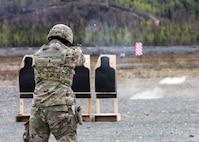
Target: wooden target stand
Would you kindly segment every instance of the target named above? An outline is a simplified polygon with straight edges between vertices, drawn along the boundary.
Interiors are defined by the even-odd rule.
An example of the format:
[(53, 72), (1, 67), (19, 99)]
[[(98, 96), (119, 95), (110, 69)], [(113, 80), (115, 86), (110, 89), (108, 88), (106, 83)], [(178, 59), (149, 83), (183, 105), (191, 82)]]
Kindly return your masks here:
[[(97, 61), (95, 68), (95, 86), (96, 104), (96, 113), (94, 116), (95, 121), (111, 121), (111, 122), (115, 121), (119, 121), (121, 118), (121, 116), (119, 112), (118, 111), (118, 102), (117, 95), (116, 76), (116, 55), (111, 55), (104, 54), (100, 55)], [(114, 112), (112, 113), (101, 113), (100, 99), (101, 100), (103, 99), (113, 99), (114, 107)]]
[[(96, 106), (96, 114), (92, 114), (92, 103), (91, 94), (92, 94), (90, 82), (91, 75), (90, 72), (90, 55), (85, 55), (86, 61), (83, 67), (77, 68), (76, 69), (76, 80), (72, 80), (74, 81), (73, 87), (74, 93), (76, 96), (76, 98), (87, 98), (88, 100), (88, 106), (87, 104), (88, 109), (86, 114), (83, 114), (83, 121), (91, 122), (92, 121), (118, 121), (122, 118), (118, 112), (118, 105), (116, 83), (116, 78), (115, 74), (116, 68), (116, 56), (114, 55), (107, 55), (105, 54), (100, 56), (95, 66), (95, 84)], [(23, 122), (28, 120), (30, 116), (30, 114), (25, 114), (24, 111), (24, 100), (22, 99), (33, 98), (34, 84), (34, 74), (32, 66), (32, 63), (29, 63), (29, 65), (26, 65), (26, 59), (32, 59), (33, 55), (25, 55), (23, 59), (22, 60), (20, 67), (20, 73), (23, 69), (23, 75), (21, 72), (19, 75), (20, 101), (19, 99), (19, 113), (16, 117), (16, 121), (19, 122)], [(110, 98), (114, 99), (114, 112), (112, 113), (101, 113), (100, 108), (100, 99), (110, 99)], [(99, 73), (105, 75), (108, 80), (97, 81), (100, 77), (100, 75), (98, 79), (98, 74), (97, 68), (101, 68), (99, 67), (102, 66), (102, 62), (106, 64), (108, 63), (108, 66), (103, 69), (107, 70), (108, 68), (109, 72), (107, 74), (103, 71)], [(109, 81), (108, 86), (111, 84), (112, 87), (108, 88), (102, 88), (104, 87), (98, 84), (103, 84), (106, 86)], [(105, 57), (106, 60), (108, 57), (108, 62), (100, 60)], [(111, 74), (110, 73), (110, 72), (115, 72)], [(113, 79), (115, 80), (110, 82), (110, 80), (114, 80)], [(77, 85), (77, 84), (81, 84), (82, 85)], [(111, 71), (109, 70), (111, 67)], [(86, 74), (85, 72), (86, 69)], [(23, 86), (25, 87), (20, 87)]]
[[(30, 116), (30, 114), (25, 114), (24, 111), (24, 98), (33, 98), (34, 84), (34, 70), (32, 66), (33, 59), (32, 57), (34, 56), (30, 55), (25, 55), (22, 60), (20, 67), (19, 76), (19, 89), (20, 93), (19, 108), (19, 113), (16, 117), (16, 121), (19, 122), (23, 122), (28, 120)], [(25, 61), (30, 60), (27, 62)]]
[(90, 77), (91, 79), (91, 74), (90, 59), (90, 55), (84, 55), (86, 59), (84, 65), (85, 66), (77, 67), (75, 69), (75, 75), (73, 79), (73, 83), (72, 88), (76, 97), (77, 98), (84, 99), (82, 98), (87, 98), (87, 112), (86, 114), (82, 114), (82, 117), (83, 121), (89, 122), (94, 121), (93, 118), (92, 109), (91, 88), (90, 81), (91, 83)]

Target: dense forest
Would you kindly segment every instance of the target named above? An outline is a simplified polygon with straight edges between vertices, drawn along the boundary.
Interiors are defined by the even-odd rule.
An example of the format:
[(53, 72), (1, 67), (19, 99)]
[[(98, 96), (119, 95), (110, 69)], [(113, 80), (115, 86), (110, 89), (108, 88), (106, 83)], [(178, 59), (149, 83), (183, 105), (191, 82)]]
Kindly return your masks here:
[(181, 45), (199, 45), (199, 0), (0, 0), (0, 47), (17, 47), (21, 46), (28, 47), (40, 46), (48, 41), (46, 37), (50, 28), (55, 24), (62, 23), (69, 25), (72, 29), (74, 33), (74, 38), (75, 44), (81, 44), (84, 46), (133, 46), (137, 40), (148, 46), (155, 46), (160, 45), (164, 46)]

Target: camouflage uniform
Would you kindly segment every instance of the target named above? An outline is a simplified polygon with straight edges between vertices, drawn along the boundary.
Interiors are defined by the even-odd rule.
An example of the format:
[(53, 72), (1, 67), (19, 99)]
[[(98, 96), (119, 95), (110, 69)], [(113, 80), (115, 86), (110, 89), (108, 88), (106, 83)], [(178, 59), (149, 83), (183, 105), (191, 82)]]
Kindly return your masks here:
[[(50, 41), (48, 45), (43, 45), (34, 55), (35, 78), (36, 84), (34, 93), (34, 97), (31, 111), (31, 115), (29, 121), (30, 122), (29, 131), (30, 142), (48, 142), (49, 136), (51, 132), (55, 137), (58, 142), (76, 142), (76, 133), (77, 125), (76, 118), (73, 112), (72, 107), (75, 103), (75, 97), (71, 88), (74, 72), (74, 67), (83, 65), (85, 59), (81, 49), (73, 47), (69, 47), (64, 44), (59, 40), (55, 39), (58, 37), (68, 41), (69, 43), (73, 42), (72, 32), (68, 26), (62, 24), (58, 24), (53, 27), (50, 31), (48, 36)], [(51, 37), (57, 37), (51, 39)]]

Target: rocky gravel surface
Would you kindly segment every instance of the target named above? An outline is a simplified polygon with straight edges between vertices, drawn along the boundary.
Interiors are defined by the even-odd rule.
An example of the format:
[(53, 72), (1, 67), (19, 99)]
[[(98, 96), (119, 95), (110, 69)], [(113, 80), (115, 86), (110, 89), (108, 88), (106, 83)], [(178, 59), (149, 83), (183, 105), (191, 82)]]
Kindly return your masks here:
[[(199, 92), (198, 90), (199, 86), (199, 78), (173, 77), (171, 78), (121, 78), (117, 80), (118, 103), (119, 107), (119, 112), (121, 115), (121, 120), (117, 122), (85, 122), (78, 127), (78, 141), (81, 142), (199, 142)], [(6, 80), (0, 82), (0, 142), (22, 142), (22, 134), (24, 129), (23, 122), (16, 122), (15, 118), (19, 111), (19, 93), (17, 80), (10, 81)], [(101, 100), (101, 111), (106, 112), (112, 112), (113, 101), (110, 99)], [(78, 104), (82, 105), (84, 112), (87, 108), (87, 100), (83, 99), (78, 99)], [(30, 103), (31, 99), (25, 99), (25, 113), (29, 113), (30, 109)], [(93, 113), (95, 113), (95, 99), (93, 96)], [(55, 139), (51, 135), (50, 142), (55, 142)]]

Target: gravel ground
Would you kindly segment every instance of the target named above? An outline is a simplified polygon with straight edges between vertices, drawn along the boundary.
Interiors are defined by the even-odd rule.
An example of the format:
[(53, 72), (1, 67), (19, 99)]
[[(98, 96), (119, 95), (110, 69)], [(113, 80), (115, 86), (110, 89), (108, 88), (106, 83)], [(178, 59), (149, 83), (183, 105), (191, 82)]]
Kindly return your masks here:
[[(199, 78), (188, 78), (182, 77), (180, 78), (167, 78), (163, 80), (163, 78), (139, 78), (119, 79), (117, 84), (119, 112), (121, 115), (121, 120), (117, 122), (85, 122), (80, 126), (78, 128), (78, 141), (81, 142), (199, 142), (199, 112), (198, 108), (199, 104), (199, 94), (198, 90), (199, 86), (198, 82)], [(19, 111), (19, 99), (18, 84), (16, 80), (12, 81), (0, 81), (0, 97), (1, 95), (0, 104), (0, 142), (22, 142), (22, 134), (24, 129), (23, 122), (16, 122), (15, 118)], [(112, 111), (113, 101), (105, 99), (101, 101), (103, 107), (101, 108), (103, 112), (108, 112)], [(82, 105), (83, 109), (86, 110), (87, 101), (79, 98), (78, 103)], [(29, 113), (30, 106), (28, 105), (31, 100), (26, 98), (25, 105), (26, 107), (25, 112)], [(93, 112), (95, 112), (95, 99), (93, 99)], [(51, 135), (50, 142), (55, 142), (55, 139)]]

